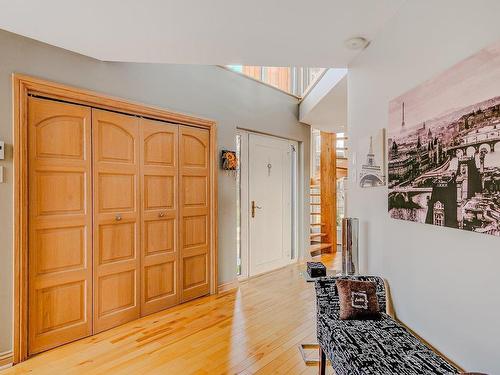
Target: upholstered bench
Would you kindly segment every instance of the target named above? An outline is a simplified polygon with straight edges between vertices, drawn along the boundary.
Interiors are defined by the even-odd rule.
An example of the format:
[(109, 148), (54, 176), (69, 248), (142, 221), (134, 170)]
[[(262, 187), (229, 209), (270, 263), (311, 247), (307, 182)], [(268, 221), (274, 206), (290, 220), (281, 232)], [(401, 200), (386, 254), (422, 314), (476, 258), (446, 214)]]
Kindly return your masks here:
[[(370, 276), (339, 276), (318, 279), (315, 284), (317, 299), (317, 334), (320, 347), (320, 374), (324, 375), (326, 359), (330, 360), (336, 375), (394, 375), (455, 374), (459, 372), (454, 366), (437, 354), (391, 317), (385, 313), (387, 304), (384, 280), (380, 277)], [(376, 286), (376, 292), (380, 310), (382, 314), (381, 319), (375, 320), (339, 320), (339, 298), (335, 281), (340, 278), (374, 282)]]

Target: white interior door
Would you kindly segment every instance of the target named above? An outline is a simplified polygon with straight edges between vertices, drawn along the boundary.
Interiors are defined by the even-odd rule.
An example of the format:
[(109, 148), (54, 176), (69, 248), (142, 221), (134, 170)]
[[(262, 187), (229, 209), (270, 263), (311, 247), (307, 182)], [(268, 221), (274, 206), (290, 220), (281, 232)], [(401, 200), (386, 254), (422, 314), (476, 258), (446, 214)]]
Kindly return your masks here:
[(290, 141), (277, 138), (254, 134), (249, 134), (249, 141), (249, 215), (249, 277), (287, 265), (291, 262), (292, 192), (292, 161), (291, 156), (292, 149)]

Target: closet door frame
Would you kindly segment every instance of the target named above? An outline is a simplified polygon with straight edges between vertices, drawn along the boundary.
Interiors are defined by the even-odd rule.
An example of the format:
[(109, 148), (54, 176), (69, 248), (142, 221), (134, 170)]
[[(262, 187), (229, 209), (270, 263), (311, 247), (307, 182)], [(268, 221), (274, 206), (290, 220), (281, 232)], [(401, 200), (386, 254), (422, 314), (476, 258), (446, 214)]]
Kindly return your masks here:
[(13, 179), (14, 191), (14, 284), (13, 303), (14, 307), (13, 346), (13, 360), (14, 364), (24, 361), (28, 358), (28, 237), (29, 230), (28, 183), (28, 96), (34, 96), (97, 108), (176, 124), (196, 127), (209, 130), (210, 198), (210, 280), (210, 294), (218, 294), (218, 247), (217, 243), (218, 231), (218, 192), (217, 188), (218, 178), (218, 165), (216, 135), (216, 121), (195, 117), (133, 102), (92, 91), (61, 84), (21, 74), (13, 73), (12, 78), (13, 102), (13, 122), (14, 140), (13, 153), (14, 175)]

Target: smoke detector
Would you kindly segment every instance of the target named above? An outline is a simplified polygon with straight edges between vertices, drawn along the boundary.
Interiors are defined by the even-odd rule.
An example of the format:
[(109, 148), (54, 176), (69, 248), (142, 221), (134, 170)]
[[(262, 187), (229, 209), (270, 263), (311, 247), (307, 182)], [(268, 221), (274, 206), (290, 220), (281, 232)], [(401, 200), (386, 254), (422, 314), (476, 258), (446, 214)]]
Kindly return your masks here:
[(344, 44), (348, 49), (353, 50), (361, 50), (365, 48), (369, 45), (369, 41), (365, 38), (361, 37), (352, 37), (354, 38), (347, 39), (344, 43)]

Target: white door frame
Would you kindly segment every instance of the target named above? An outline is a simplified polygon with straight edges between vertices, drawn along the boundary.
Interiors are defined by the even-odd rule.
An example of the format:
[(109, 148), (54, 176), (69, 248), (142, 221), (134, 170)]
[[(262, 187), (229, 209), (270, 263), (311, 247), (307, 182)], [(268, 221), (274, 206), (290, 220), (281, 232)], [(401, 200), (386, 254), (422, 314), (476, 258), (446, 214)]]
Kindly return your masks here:
[(294, 148), (295, 156), (295, 166), (294, 183), (295, 195), (292, 191), (292, 206), (295, 207), (292, 223), (292, 233), (295, 237), (292, 246), (294, 246), (289, 264), (296, 262), (302, 257), (304, 247), (301, 234), (303, 225), (301, 219), (304, 206), (300, 204), (303, 194), (300, 188), (301, 173), (303, 170), (300, 165), (302, 160), (299, 154), (299, 142), (289, 139), (241, 129), (237, 129), (237, 132), (240, 136), (240, 172), (241, 188), (240, 207), (241, 219), (240, 223), (241, 269), (241, 273), (238, 277), (238, 280), (243, 280), (248, 278), (250, 273), (249, 270), (250, 266), (249, 221), (251, 213), (250, 211), (249, 190), (249, 135), (254, 134), (271, 138), (288, 141), (291, 149)]
[(240, 235), (241, 267), (241, 274), (237, 276), (240, 281), (248, 278), (249, 272), (249, 214), (250, 210), (249, 203), (249, 191), (248, 187), (249, 179), (249, 132), (241, 130), (237, 130), (240, 137), (240, 192), (241, 192), (240, 199)]

